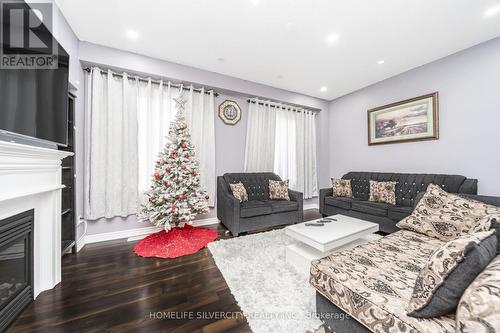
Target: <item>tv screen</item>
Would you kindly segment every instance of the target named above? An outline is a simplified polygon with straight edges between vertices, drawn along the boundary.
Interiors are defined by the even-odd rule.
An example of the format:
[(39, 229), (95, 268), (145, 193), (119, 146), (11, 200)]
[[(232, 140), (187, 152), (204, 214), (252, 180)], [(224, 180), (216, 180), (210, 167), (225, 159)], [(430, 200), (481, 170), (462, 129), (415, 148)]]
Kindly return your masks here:
[[(54, 69), (12, 69), (0, 68), (0, 131), (25, 136), (63, 145), (67, 145), (68, 117), (67, 105), (68, 101), (68, 78), (69, 57), (67, 53), (60, 45), (55, 45), (58, 49), (58, 66)], [(0, 43), (1, 48), (5, 45)]]

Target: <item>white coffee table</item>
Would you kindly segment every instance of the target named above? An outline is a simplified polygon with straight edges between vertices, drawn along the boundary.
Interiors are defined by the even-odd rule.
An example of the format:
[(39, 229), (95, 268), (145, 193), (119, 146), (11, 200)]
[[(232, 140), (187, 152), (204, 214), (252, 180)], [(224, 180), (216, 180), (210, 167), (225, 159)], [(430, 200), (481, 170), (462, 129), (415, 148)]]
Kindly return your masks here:
[(354, 246), (368, 241), (362, 237), (375, 233), (379, 230), (379, 225), (359, 219), (338, 214), (329, 217), (337, 220), (329, 223), (325, 223), (324, 226), (306, 226), (305, 223), (315, 222), (321, 219), (306, 222), (289, 226), (285, 228), (285, 234), (299, 241), (286, 247), (286, 262), (294, 266), (300, 272), (309, 273), (311, 261), (327, 256), (336, 249)]

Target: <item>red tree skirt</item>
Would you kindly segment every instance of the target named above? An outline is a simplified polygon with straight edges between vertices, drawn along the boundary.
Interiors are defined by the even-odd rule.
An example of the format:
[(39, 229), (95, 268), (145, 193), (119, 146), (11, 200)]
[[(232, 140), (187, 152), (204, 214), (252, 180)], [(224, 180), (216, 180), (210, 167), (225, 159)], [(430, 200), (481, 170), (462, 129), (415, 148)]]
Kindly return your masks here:
[(135, 245), (134, 251), (137, 255), (145, 257), (174, 258), (195, 253), (217, 238), (218, 235), (216, 231), (210, 229), (194, 227), (186, 225), (181, 228), (172, 228), (168, 233), (164, 230), (150, 235), (140, 241)]

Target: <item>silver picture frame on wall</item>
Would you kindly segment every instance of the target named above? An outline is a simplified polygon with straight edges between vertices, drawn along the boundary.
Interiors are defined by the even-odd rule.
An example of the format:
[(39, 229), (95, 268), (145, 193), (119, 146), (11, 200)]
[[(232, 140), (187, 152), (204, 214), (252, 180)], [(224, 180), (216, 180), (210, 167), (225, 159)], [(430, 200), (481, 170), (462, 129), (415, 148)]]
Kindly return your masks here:
[(439, 139), (439, 112), (438, 91), (432, 93), (386, 105), (368, 110), (368, 144), (373, 145), (431, 140), (435, 140)]

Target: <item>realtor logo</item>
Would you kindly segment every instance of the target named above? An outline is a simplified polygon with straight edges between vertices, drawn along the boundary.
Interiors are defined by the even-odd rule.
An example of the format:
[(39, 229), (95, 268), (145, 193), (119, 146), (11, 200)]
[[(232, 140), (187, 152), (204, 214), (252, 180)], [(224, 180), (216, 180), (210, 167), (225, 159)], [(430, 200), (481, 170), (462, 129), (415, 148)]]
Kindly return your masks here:
[(32, 2), (29, 5), (23, 1), (9, 0), (0, 0), (0, 17), (1, 23), (0, 42), (1, 46), (0, 51), (0, 68), (5, 69), (55, 69), (58, 65), (58, 44), (54, 39), (51, 32), (52, 26), (52, 4), (50, 1)]

